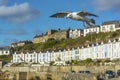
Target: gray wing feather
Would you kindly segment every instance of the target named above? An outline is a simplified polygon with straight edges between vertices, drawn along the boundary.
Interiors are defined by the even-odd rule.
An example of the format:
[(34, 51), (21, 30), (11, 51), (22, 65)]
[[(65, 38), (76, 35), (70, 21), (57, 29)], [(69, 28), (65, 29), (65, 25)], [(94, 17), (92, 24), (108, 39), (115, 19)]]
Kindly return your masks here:
[(70, 13), (71, 12), (59, 12), (57, 13), (56, 13), (50, 16), (50, 17), (61, 18), (65, 17), (66, 15)]
[(85, 11), (82, 11), (78, 12), (78, 15), (83, 16), (92, 16), (99, 17), (96, 15)]

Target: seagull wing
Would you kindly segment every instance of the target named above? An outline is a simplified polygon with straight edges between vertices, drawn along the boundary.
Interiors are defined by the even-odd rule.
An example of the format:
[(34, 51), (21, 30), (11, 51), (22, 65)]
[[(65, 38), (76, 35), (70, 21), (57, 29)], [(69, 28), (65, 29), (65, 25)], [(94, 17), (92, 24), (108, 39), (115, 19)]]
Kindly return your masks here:
[(84, 17), (87, 16), (92, 16), (99, 17), (96, 15), (85, 11), (81, 11), (77, 13), (77, 15), (84, 16)]
[(67, 14), (68, 14), (72, 12), (59, 12), (57, 13), (56, 13), (50, 16), (50, 17), (61, 18), (65, 17)]

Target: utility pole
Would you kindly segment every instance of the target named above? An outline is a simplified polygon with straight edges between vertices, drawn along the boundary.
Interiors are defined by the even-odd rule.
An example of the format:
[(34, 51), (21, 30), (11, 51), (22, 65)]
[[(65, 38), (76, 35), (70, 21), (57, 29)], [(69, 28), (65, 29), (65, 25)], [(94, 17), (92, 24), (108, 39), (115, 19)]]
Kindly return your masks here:
[(72, 55), (71, 58), (71, 66), (70, 70), (72, 71)]

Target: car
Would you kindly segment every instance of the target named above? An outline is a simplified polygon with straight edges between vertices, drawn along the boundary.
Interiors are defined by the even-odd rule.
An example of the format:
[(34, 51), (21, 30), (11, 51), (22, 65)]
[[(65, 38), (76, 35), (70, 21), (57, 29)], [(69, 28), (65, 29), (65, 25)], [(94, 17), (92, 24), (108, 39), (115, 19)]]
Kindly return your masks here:
[(78, 73), (83, 74), (90, 74), (90, 71), (88, 70), (81, 70), (79, 71), (78, 72)]
[(90, 74), (90, 71), (86, 70), (85, 73), (86, 74)]
[(104, 76), (110, 78), (114, 78), (115, 76), (115, 72), (111, 70), (106, 70), (104, 74)]
[(85, 72), (83, 71), (78, 71), (78, 73), (83, 74)]
[(117, 76), (120, 76), (120, 69), (118, 69), (117, 72)]
[(71, 70), (70, 73), (77, 73), (73, 70)]

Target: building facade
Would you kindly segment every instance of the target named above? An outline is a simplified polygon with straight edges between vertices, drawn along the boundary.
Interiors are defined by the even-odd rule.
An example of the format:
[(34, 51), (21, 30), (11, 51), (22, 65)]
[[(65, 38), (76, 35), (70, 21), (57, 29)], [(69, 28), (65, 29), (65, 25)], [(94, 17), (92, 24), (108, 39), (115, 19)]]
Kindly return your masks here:
[(69, 38), (75, 39), (76, 38), (81, 37), (79, 36), (83, 35), (83, 30), (79, 29), (75, 29), (73, 30), (69, 30)]
[(28, 40), (24, 41), (21, 41), (10, 44), (12, 45), (10, 46), (14, 48), (15, 47), (24, 46), (26, 44), (32, 44), (32, 41)]
[(4, 47), (0, 47), (0, 55), (7, 55), (12, 54), (11, 50), (12, 49), (8, 46)]
[(120, 25), (119, 21), (115, 20), (113, 21), (111, 21), (103, 22), (100, 28), (100, 31), (103, 32), (112, 32), (118, 30), (120, 30)]
[(88, 35), (86, 34), (95, 33), (99, 33), (100, 31), (100, 26), (97, 26), (93, 27), (88, 27), (84, 29), (84, 36)]
[(74, 60), (84, 60), (88, 58), (95, 59), (104, 59), (108, 58), (112, 60), (113, 59), (119, 59), (120, 57), (120, 48), (119, 50), (120, 44), (120, 38), (112, 41), (110, 40), (106, 43), (102, 42), (98, 43), (85, 46), (77, 47), (78, 48), (66, 49), (54, 51), (37, 52), (28, 52), (24, 53), (20, 52), (22, 53), (17, 53), (17, 52), (13, 54), (13, 59), (12, 61), (13, 63), (18, 62), (26, 62), (41, 63), (41, 64), (50, 63), (52, 61), (60, 61), (64, 62)]

